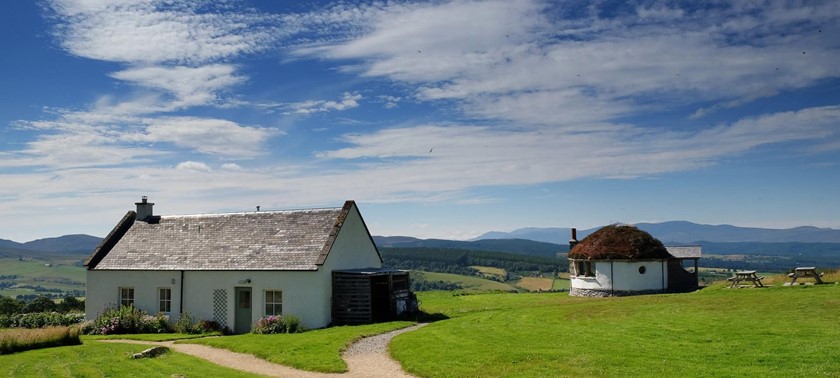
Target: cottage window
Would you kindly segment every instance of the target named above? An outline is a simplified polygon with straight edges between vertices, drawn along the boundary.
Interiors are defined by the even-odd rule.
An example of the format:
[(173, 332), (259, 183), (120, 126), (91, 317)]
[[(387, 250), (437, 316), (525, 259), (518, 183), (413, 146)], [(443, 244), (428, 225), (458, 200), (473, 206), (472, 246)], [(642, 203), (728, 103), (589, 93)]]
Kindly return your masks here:
[(593, 269), (593, 265), (591, 261), (585, 261), (579, 260), (574, 263), (575, 276), (595, 277)]
[(158, 292), (159, 304), (159, 312), (167, 313), (171, 312), (171, 288), (159, 288)]
[(120, 306), (124, 306), (126, 307), (134, 305), (134, 288), (130, 287), (119, 287), (119, 300)]
[(265, 315), (282, 315), (282, 291), (276, 291), (267, 290), (265, 293)]

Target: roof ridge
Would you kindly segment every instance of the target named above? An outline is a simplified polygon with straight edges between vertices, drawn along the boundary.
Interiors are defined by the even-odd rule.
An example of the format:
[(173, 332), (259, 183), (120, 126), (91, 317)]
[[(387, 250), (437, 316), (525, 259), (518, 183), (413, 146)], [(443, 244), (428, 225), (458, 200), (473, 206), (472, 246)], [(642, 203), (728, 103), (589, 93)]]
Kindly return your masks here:
[(235, 215), (245, 215), (268, 214), (277, 214), (290, 213), (309, 212), (332, 211), (341, 211), (342, 207), (326, 207), (322, 208), (297, 209), (283, 210), (271, 210), (249, 211), (238, 212), (216, 213), (183, 214), (159, 215), (162, 218), (176, 218), (199, 217), (224, 216)]

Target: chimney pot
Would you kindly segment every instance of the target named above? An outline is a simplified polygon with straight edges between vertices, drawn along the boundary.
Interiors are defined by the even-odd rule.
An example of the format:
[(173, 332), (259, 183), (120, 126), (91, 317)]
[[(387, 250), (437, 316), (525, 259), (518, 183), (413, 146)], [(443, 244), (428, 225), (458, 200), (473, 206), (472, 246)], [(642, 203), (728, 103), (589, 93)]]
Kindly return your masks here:
[(134, 203), (137, 207), (136, 214), (138, 220), (147, 221), (147, 219), (153, 216), (153, 207), (154, 203), (148, 202), (147, 196), (141, 196), (141, 202)]
[(571, 228), (571, 238), (569, 242), (569, 253), (578, 243), (578, 241), (576, 237), (576, 228)]

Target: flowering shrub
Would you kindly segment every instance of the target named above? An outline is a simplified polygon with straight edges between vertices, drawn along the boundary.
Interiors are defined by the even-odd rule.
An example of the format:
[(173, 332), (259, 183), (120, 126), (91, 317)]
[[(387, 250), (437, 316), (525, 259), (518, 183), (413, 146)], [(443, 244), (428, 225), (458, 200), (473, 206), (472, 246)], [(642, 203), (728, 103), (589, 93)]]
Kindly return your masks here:
[(272, 315), (260, 318), (256, 325), (252, 330), (253, 333), (260, 334), (267, 334), (286, 333), (286, 324), (281, 316), (276, 315)]
[(87, 334), (100, 334), (105, 335), (114, 334), (157, 333), (173, 332), (168, 322), (168, 316), (162, 313), (152, 316), (132, 306), (122, 306), (118, 308), (107, 308), (92, 321), (83, 323), (82, 328), (82, 333)]
[(0, 315), (0, 328), (40, 328), (54, 326), (67, 326), (80, 323), (84, 320), (84, 313), (71, 313), (63, 314), (55, 312), (41, 312), (39, 313), (31, 313), (11, 315)]
[(304, 332), (306, 328), (301, 325), (301, 321), (297, 316), (291, 315), (282, 316), (278, 315), (272, 315), (260, 318), (256, 325), (252, 330), (252, 333), (259, 334), (295, 333)]

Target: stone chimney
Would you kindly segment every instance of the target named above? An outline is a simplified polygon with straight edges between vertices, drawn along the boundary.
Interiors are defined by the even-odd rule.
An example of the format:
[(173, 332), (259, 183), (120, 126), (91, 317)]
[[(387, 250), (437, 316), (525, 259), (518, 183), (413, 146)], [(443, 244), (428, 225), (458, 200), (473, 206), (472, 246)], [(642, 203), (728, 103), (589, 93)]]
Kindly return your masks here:
[(569, 252), (573, 251), (572, 250), (578, 243), (579, 242), (576, 237), (576, 228), (571, 228), (571, 238), (569, 241)]
[(141, 201), (134, 204), (137, 206), (136, 214), (137, 212), (137, 220), (145, 221), (149, 218), (153, 216), (153, 207), (154, 203), (148, 202), (147, 196), (142, 196)]

